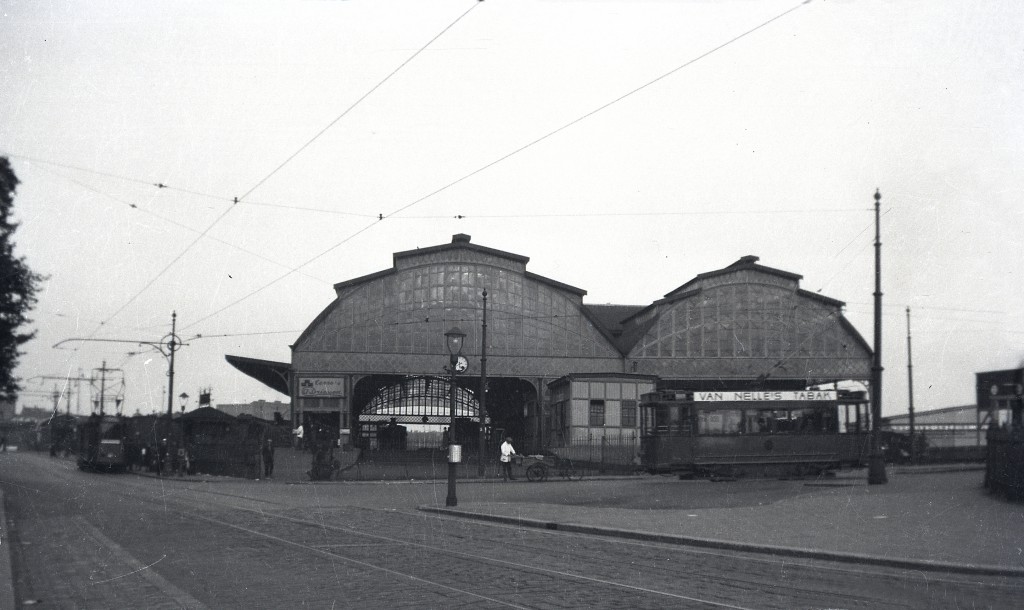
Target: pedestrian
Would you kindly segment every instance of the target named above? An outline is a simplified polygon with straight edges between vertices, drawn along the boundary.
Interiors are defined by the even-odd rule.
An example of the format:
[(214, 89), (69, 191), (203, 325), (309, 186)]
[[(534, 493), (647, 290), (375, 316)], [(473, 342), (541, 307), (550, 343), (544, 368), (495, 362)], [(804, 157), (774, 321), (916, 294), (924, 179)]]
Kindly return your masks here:
[(268, 437), (265, 440), (262, 450), (262, 455), (264, 466), (265, 476), (269, 478), (272, 474), (274, 466), (274, 447), (272, 438)]
[(295, 437), (295, 447), (298, 451), (303, 449), (303, 445), (304, 429), (301, 421), (297, 426), (292, 433)]
[(0, 436), (0, 452), (6, 452), (7, 450), (7, 438), (6, 436), (2, 436), (1, 438)]
[(159, 477), (163, 474), (167, 466), (168, 452), (169, 451), (167, 438), (165, 438), (160, 440), (157, 452), (157, 464), (156, 471)]
[(512, 475), (511, 467), (512, 457), (516, 453), (511, 443), (511, 437), (506, 435), (505, 439), (500, 448), (501, 455), (500, 456), (503, 472), (503, 477), (507, 480), (516, 480)]

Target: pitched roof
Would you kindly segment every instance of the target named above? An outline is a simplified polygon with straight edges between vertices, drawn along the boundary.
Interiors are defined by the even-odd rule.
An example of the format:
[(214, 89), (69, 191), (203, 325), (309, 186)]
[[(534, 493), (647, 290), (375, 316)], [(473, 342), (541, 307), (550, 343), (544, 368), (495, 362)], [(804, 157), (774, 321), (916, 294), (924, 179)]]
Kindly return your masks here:
[(759, 257), (752, 255), (746, 255), (724, 268), (717, 270), (699, 274), (686, 283), (665, 295), (666, 298), (670, 298), (678, 293), (689, 289), (703, 280), (743, 270), (753, 270), (791, 280), (798, 282), (804, 276), (793, 273), (757, 264)]

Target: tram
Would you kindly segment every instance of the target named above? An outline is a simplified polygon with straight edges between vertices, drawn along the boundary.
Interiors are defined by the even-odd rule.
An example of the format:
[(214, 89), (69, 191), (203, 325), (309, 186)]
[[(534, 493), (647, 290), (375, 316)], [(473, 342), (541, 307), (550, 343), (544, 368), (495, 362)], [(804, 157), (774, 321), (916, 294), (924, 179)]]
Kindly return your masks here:
[(641, 459), (646, 470), (652, 473), (677, 473), (680, 477), (797, 476), (825, 473), (844, 466), (861, 466), (867, 463), (870, 441), (867, 431), (859, 426), (840, 431), (839, 405), (835, 392), (697, 392), (661, 391), (642, 395), (640, 407), (641, 421)]
[(78, 453), (77, 464), (80, 470), (122, 472), (127, 469), (127, 457), (125, 448), (127, 433), (126, 426), (120, 416), (102, 416), (94, 414), (79, 423), (77, 438), (78, 442)]

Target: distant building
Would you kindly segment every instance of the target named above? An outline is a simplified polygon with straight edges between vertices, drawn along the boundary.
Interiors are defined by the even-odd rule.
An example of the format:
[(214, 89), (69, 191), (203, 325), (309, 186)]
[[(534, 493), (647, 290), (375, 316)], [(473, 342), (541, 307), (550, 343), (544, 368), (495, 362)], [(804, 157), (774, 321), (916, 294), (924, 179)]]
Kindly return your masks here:
[[(926, 440), (928, 446), (933, 448), (981, 446), (985, 445), (985, 431), (989, 424), (986, 414), (978, 410), (976, 404), (941, 408), (915, 412), (914, 423), (914, 435), (922, 435)], [(882, 428), (903, 434), (908, 434), (910, 430), (909, 413), (883, 418)]]
[(41, 421), (47, 421), (54, 413), (53, 408), (29, 407), (23, 406), (20, 412), (17, 416), (18, 420)]
[(245, 414), (269, 421), (276, 421), (280, 418), (287, 420), (290, 418), (290, 404), (285, 402), (260, 400), (248, 403), (219, 404), (214, 407), (219, 411), (234, 416)]

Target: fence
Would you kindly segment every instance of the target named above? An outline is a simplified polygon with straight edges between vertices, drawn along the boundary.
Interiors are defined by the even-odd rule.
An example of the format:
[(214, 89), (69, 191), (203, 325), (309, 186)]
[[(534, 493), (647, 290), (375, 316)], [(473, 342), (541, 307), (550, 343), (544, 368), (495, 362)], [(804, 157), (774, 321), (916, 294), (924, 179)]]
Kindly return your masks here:
[(987, 453), (985, 483), (985, 487), (991, 491), (1005, 494), (1011, 500), (1024, 500), (1024, 431), (1019, 428), (1009, 429), (993, 429), (988, 430), (987, 437)]
[[(913, 459), (920, 463), (932, 463), (983, 462), (986, 458), (986, 442), (985, 431), (980, 429), (975, 425), (959, 425), (929, 425), (918, 427), (914, 435), (915, 449)], [(908, 463), (912, 462), (911, 443), (908, 426), (894, 426), (881, 430), (886, 463)]]
[(640, 451), (640, 442), (635, 436), (609, 438), (589, 438), (566, 441), (559, 446), (546, 448), (547, 451), (556, 455), (561, 458), (570, 458), (576, 467), (595, 473), (630, 473), (638, 467), (638, 458)]

